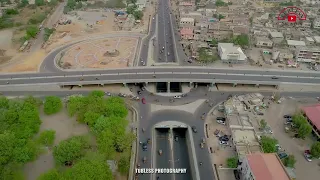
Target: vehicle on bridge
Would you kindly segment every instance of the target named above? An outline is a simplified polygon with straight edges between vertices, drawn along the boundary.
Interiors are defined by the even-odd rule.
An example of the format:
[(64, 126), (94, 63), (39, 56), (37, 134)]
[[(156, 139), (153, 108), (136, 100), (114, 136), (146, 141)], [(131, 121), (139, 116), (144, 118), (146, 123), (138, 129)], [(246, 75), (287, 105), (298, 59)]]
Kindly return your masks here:
[(160, 157), (162, 154), (162, 150), (160, 148), (159, 153)]
[(143, 163), (146, 163), (147, 159), (145, 156), (144, 156), (142, 160)]
[(204, 143), (200, 143), (200, 146), (203, 150), (204, 147)]
[(197, 130), (195, 126), (192, 126), (192, 131), (195, 133), (197, 133)]
[(151, 140), (152, 139), (148, 138), (147, 143), (150, 144), (151, 144)]

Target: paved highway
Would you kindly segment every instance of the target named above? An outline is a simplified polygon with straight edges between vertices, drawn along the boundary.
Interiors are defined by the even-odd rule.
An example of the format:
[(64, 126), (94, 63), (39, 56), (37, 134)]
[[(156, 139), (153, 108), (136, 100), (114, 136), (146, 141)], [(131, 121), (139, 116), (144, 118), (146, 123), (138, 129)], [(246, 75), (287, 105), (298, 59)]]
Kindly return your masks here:
[(172, 34), (172, 24), (170, 16), (170, 11), (169, 4), (168, 0), (161, 0), (163, 1), (159, 1), (158, 8), (158, 20), (157, 18), (158, 26), (158, 34), (156, 40), (157, 38), (158, 45), (156, 49), (158, 56), (157, 62), (175, 62), (174, 50), (175, 48), (173, 41)]
[[(192, 180), (191, 169), (190, 165), (189, 156), (190, 156), (188, 150), (186, 138), (187, 129), (173, 129), (173, 133), (174, 137), (178, 137), (177, 142), (175, 138), (173, 142), (173, 159), (172, 163), (174, 168), (183, 168), (187, 169), (187, 173), (183, 174), (176, 174), (175, 176), (175, 180)], [(197, 145), (197, 142), (195, 142), (195, 145)]]
[[(172, 168), (170, 164), (171, 156), (170, 157), (171, 148), (170, 150), (169, 133), (169, 129), (157, 129), (156, 132), (156, 141), (158, 141), (154, 143), (156, 143), (155, 149), (156, 147), (156, 153), (155, 157), (156, 161), (156, 167), (154, 168)], [(156, 178), (158, 175), (160, 179), (164, 179), (169, 180), (173, 177), (172, 176), (171, 174), (156, 174)], [(158, 152), (161, 149), (163, 151), (161, 157)]]
[[(91, 84), (105, 84), (122, 83), (145, 82), (164, 82), (168, 81), (193, 82), (204, 82), (227, 83), (248, 83), (253, 82), (259, 84), (272, 84), (274, 85), (282, 83), (309, 84), (320, 84), (320, 74), (316, 73), (299, 73), (289, 72), (267, 71), (263, 73), (255, 71), (236, 71), (217, 69), (199, 68), (189, 68), (164, 68), (130, 69), (118, 72), (116, 70), (104, 71), (103, 74), (93, 73), (92, 74), (88, 73), (81, 75), (81, 72), (73, 72), (67, 75), (57, 74), (26, 74), (4, 75), (0, 75), (0, 85), (5, 85), (12, 84), (10, 85), (37, 84), (53, 84), (68, 85)], [(273, 79), (272, 76), (277, 76), (277, 79)], [(156, 74), (156, 77), (152, 76)]]

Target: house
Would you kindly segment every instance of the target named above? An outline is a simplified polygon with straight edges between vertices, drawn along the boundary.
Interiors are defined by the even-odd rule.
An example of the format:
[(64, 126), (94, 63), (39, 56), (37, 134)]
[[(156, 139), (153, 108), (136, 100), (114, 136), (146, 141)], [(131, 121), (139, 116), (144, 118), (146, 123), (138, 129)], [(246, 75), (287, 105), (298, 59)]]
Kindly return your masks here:
[(287, 44), (289, 47), (298, 48), (296, 47), (306, 46), (305, 42), (303, 41), (289, 40), (287, 40)]
[(182, 28), (180, 31), (181, 38), (187, 40), (192, 40), (194, 37), (193, 29), (189, 28)]
[(306, 44), (308, 45), (312, 45), (316, 42), (315, 41), (312, 37), (306, 37), (305, 40)]
[(261, 153), (256, 153), (252, 154), (248, 154), (239, 160), (240, 162), (238, 166), (238, 171), (241, 172), (242, 176), (242, 180), (291, 180), (291, 178), (287, 172), (286, 169), (279, 158), (275, 153), (269, 153), (265, 154)]
[(320, 44), (320, 36), (315, 36), (313, 37), (315, 41), (315, 43)]
[(193, 18), (181, 18), (180, 21), (180, 28), (194, 28), (195, 22)]
[(138, 8), (138, 10), (143, 11), (145, 9), (147, 0), (137, 0), (136, 4)]
[(264, 47), (271, 48), (273, 47), (273, 43), (269, 38), (263, 37), (256, 37), (256, 46), (259, 47)]
[(315, 20), (314, 18), (313, 24), (313, 28), (318, 29), (320, 29), (320, 18), (316, 18)]
[(235, 47), (233, 43), (218, 43), (218, 53), (222, 61), (226, 63), (245, 63), (247, 59), (246, 55), (245, 55), (240, 47)]
[(179, 10), (192, 11), (196, 8), (194, 3), (188, 2), (180, 2), (179, 5)]
[(283, 41), (284, 37), (282, 33), (280, 32), (270, 32), (269, 35), (271, 39), (274, 43), (281, 43)]
[(249, 30), (248, 26), (237, 26), (232, 29), (233, 33), (233, 36), (238, 36), (242, 34), (249, 34)]
[(319, 117), (320, 111), (320, 104), (315, 104), (317, 105), (306, 106), (302, 108), (303, 112), (313, 129), (313, 133), (319, 138), (320, 138), (320, 115)]
[(280, 49), (279, 52), (280, 52), (279, 54), (278, 61), (282, 62), (286, 61), (284, 62), (291, 60), (293, 60), (294, 56), (292, 52), (287, 49)]
[(311, 28), (312, 24), (310, 21), (303, 21), (301, 25), (302, 28)]
[(320, 48), (318, 47), (309, 47), (301, 46), (296, 49), (296, 60), (300, 62), (315, 62), (320, 63)]

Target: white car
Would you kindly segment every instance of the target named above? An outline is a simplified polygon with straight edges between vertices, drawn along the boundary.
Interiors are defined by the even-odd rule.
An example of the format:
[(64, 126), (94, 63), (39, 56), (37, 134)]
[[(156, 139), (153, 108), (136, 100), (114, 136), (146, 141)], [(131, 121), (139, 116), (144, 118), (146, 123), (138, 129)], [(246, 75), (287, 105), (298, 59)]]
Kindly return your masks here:
[(180, 96), (174, 96), (174, 99), (180, 99), (182, 97)]
[(223, 121), (217, 120), (218, 125), (219, 124), (226, 125), (225, 122), (226, 121)]
[(220, 141), (219, 144), (222, 145), (229, 145), (229, 143), (225, 141)]

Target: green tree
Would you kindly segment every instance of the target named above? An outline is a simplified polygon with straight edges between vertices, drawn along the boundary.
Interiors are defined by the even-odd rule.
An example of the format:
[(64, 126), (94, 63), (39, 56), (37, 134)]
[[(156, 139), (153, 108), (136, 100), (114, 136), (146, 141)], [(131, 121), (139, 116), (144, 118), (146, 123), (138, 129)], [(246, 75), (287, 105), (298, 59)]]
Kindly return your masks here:
[(0, 177), (4, 180), (23, 180), (25, 179), (23, 173), (20, 169), (21, 169), (21, 165), (18, 163), (10, 163), (8, 164), (0, 167)]
[(120, 158), (118, 164), (118, 168), (119, 172), (123, 175), (127, 175), (129, 173), (130, 165), (130, 153), (122, 153), (120, 156)]
[(16, 141), (15, 137), (12, 133), (6, 132), (0, 134), (0, 145), (1, 143), (0, 150), (0, 164), (6, 164), (12, 159), (14, 155), (13, 152), (15, 149)]
[(293, 115), (292, 120), (295, 126), (295, 127), (299, 129), (301, 125), (307, 123), (307, 121), (305, 117), (300, 113), (296, 113), (298, 114)]
[(50, 0), (49, 5), (52, 6), (56, 6), (58, 3), (58, 1), (56, 0)]
[(26, 40), (30, 39), (31, 38), (35, 38), (39, 30), (36, 26), (29, 26), (28, 28), (27, 26), (26, 33), (26, 37), (25, 35)]
[(265, 153), (273, 153), (277, 152), (276, 145), (277, 143), (278, 145), (278, 141), (276, 139), (265, 136), (262, 136), (261, 139), (261, 145), (264, 152)]
[(320, 142), (315, 142), (311, 147), (311, 149), (310, 149), (312, 157), (317, 158), (319, 158), (320, 156)]
[(237, 168), (238, 164), (238, 157), (230, 157), (232, 158), (228, 158), (227, 161), (227, 167), (230, 168)]
[(245, 34), (242, 34), (233, 38), (233, 43), (237, 45), (239, 45), (243, 47), (244, 46), (248, 46), (249, 44), (249, 36)]
[(46, 18), (46, 14), (42, 13), (38, 13), (34, 14), (29, 20), (29, 23), (35, 25), (41, 23)]
[(215, 4), (217, 7), (226, 6), (227, 5), (224, 1), (220, 0), (217, 0)]
[(43, 0), (35, 0), (35, 5), (40, 6), (41, 6), (45, 5), (45, 1)]
[(33, 105), (37, 107), (39, 107), (42, 103), (43, 102), (39, 99), (32, 96), (28, 96), (28, 97), (24, 99), (24, 101)]
[(58, 171), (56, 169), (52, 169), (40, 175), (37, 179), (38, 180), (58, 180), (60, 179), (60, 175)]
[(9, 106), (9, 101), (6, 97), (2, 96), (0, 96), (0, 109), (4, 109), (3, 108), (7, 109)]
[(129, 14), (133, 14), (136, 9), (136, 7), (134, 6), (129, 6), (126, 8), (126, 12)]
[(45, 28), (44, 31), (44, 40), (47, 41), (52, 33), (56, 30), (55, 29)]
[(115, 154), (114, 141), (114, 135), (112, 131), (108, 130), (105, 130), (97, 136), (97, 144), (99, 152), (103, 154), (107, 157), (109, 158), (113, 158)]
[(38, 142), (43, 145), (48, 146), (52, 146), (54, 142), (56, 133), (54, 130), (46, 130), (42, 132), (41, 132), (38, 139)]
[(209, 63), (214, 61), (217, 60), (217, 57), (212, 55), (209, 55), (209, 54), (205, 48), (200, 48), (198, 52), (199, 54), (199, 60), (204, 63)]
[(260, 122), (260, 126), (263, 130), (264, 129), (267, 127), (267, 122), (263, 119), (261, 119)]
[(137, 10), (133, 12), (133, 16), (134, 16), (136, 20), (141, 20), (143, 16), (143, 12), (138, 10)]
[(209, 42), (211, 45), (216, 47), (218, 45), (218, 41), (214, 39), (211, 39), (213, 40)]
[(83, 6), (82, 2), (77, 2), (75, 8), (76, 9), (81, 9)]
[(53, 151), (53, 155), (56, 162), (57, 163), (61, 165), (71, 165), (77, 160), (84, 156), (86, 151), (89, 146), (88, 140), (85, 137), (81, 136), (75, 136), (71, 138), (60, 142), (59, 145), (54, 147)]
[(312, 130), (312, 126), (310, 125), (306, 122), (302, 124), (301, 125), (298, 129), (298, 137), (303, 139), (307, 136), (311, 134)]
[(63, 106), (62, 101), (59, 97), (53, 96), (47, 96), (45, 99), (44, 108), (44, 112), (48, 115), (54, 114), (60, 111), (61, 110)]
[(71, 168), (66, 170), (66, 171), (63, 175), (63, 179), (69, 179), (88, 180), (90, 179), (95, 180), (93, 179), (100, 180), (113, 180), (113, 176), (111, 171), (107, 164), (106, 165), (105, 159), (101, 159), (95, 158), (94, 159), (90, 158), (83, 158), (78, 162)]
[(283, 164), (287, 167), (294, 168), (296, 161), (295, 157), (293, 155), (289, 155), (287, 158), (283, 159)]

